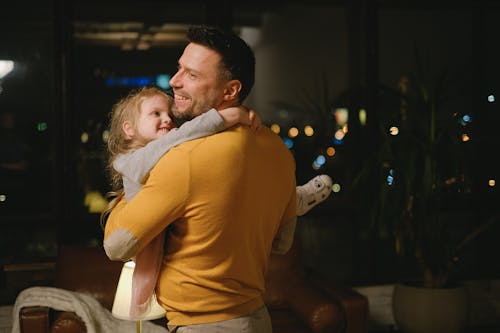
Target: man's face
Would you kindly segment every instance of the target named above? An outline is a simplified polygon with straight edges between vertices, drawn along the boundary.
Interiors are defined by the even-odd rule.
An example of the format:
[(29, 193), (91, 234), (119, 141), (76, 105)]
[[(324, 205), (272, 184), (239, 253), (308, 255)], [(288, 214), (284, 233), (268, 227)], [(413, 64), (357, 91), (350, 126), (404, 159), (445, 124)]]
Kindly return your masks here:
[(198, 44), (190, 43), (185, 49), (181, 57), (178, 62), (178, 72), (170, 79), (170, 84), (173, 89), (174, 95), (174, 104), (172, 108), (173, 115), (178, 118), (185, 119), (191, 119), (207, 111), (212, 108), (220, 108), (223, 103), (223, 98), (225, 83), (220, 77), (219, 73), (221, 64), (221, 58), (219, 54), (212, 50), (204, 46)]

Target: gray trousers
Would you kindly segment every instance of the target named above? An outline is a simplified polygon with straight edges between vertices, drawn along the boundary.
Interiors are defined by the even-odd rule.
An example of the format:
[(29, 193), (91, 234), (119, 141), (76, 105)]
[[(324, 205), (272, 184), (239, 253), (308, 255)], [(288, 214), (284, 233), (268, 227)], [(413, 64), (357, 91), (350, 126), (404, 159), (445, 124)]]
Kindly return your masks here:
[(270, 317), (266, 307), (264, 306), (247, 315), (229, 320), (205, 324), (200, 324), (184, 326), (168, 326), (168, 332), (173, 333), (272, 333), (272, 329)]

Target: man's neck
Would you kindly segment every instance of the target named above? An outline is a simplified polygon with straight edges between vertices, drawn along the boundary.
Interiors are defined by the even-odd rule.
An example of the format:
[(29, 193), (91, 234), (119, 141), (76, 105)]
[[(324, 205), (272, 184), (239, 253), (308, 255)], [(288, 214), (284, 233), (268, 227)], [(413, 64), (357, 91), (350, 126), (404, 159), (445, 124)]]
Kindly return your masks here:
[(232, 100), (230, 101), (225, 101), (223, 102), (219, 105), (214, 107), (214, 109), (216, 109), (218, 111), (232, 107), (236, 107), (241, 106), (241, 103), (237, 100)]

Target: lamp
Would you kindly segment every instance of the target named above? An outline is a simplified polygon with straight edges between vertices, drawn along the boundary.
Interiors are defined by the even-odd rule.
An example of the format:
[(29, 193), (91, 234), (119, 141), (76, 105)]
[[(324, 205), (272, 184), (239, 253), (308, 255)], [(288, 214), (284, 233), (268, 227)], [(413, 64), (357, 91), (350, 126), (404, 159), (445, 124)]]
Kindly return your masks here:
[(10, 60), (0, 60), (0, 80), (13, 70), (14, 66), (14, 61)]
[(155, 297), (149, 310), (142, 319), (137, 320), (135, 318), (131, 318), (130, 313), (132, 290), (132, 278), (135, 267), (135, 263), (132, 261), (128, 261), (123, 265), (120, 276), (116, 292), (112, 309), (112, 314), (117, 318), (127, 320), (136, 320), (137, 323), (137, 333), (142, 333), (142, 320), (151, 320), (160, 318), (165, 315), (165, 311), (157, 302)]

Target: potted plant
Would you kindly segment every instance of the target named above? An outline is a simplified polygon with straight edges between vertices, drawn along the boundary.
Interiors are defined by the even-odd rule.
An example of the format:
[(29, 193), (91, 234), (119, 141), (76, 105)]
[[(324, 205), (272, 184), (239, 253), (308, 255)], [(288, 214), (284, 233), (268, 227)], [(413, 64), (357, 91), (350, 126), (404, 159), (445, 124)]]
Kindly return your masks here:
[[(471, 124), (471, 115), (459, 111), (457, 106), (451, 103), (447, 95), (457, 80), (452, 80), (446, 71), (432, 79), (417, 55), (416, 75), (401, 77), (398, 91), (385, 88), (380, 91), (379, 123), (380, 135), (376, 151), (354, 181), (354, 185), (369, 195), (364, 200), (372, 227), (388, 230), (393, 240), (396, 253), (417, 265), (422, 277), (410, 287), (400, 282), (396, 285), (393, 300), (395, 321), (405, 332), (462, 332), (467, 316), (467, 298), (464, 288), (456, 285), (451, 277), (460, 252), (465, 246), (497, 219), (491, 219), (473, 228), (460, 239), (452, 236), (450, 225), (454, 216), (450, 213), (464, 196), (470, 195), (471, 187), (468, 172), (469, 128)], [(454, 307), (457, 312), (455, 319), (444, 318), (444, 323), (437, 324), (440, 315), (438, 311), (443, 308), (449, 314)], [(416, 290), (437, 296), (438, 300), (422, 300), (425, 305), (417, 305), (422, 296), (415, 295)], [(410, 327), (406, 321), (415, 316), (417, 328)], [(408, 302), (403, 299), (406, 292), (412, 292)], [(445, 305), (443, 301), (447, 296), (452, 303)], [(402, 305), (409, 305), (410, 309), (403, 309)], [(432, 323), (424, 323), (429, 318)]]

